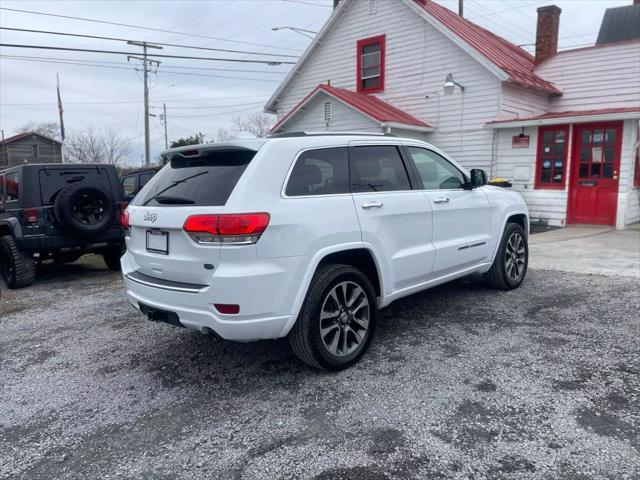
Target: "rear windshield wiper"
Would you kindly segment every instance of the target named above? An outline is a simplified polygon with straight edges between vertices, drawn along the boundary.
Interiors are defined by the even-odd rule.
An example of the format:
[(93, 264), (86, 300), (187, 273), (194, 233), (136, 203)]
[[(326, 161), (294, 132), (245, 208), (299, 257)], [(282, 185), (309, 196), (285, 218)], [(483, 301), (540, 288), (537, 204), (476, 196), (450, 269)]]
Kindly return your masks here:
[(168, 186), (150, 197), (143, 202), (143, 206), (147, 205), (152, 201), (160, 196), (165, 192), (170, 189), (182, 183), (184, 183), (191, 179), (205, 174), (210, 171), (206, 170), (179, 180), (174, 181)]
[(175, 196), (159, 195), (155, 195), (153, 198), (155, 201), (161, 204), (195, 204), (196, 202), (190, 199), (182, 197)]

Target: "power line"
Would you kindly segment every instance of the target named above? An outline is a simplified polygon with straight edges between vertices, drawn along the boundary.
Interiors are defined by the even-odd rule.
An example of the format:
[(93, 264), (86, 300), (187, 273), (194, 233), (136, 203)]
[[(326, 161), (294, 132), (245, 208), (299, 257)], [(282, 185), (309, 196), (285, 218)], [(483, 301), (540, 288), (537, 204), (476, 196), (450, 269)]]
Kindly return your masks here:
[[(478, 3), (474, 0), (468, 0), (467, 8), (472, 10), (479, 9), (481, 13), (483, 11), (489, 12), (491, 17), (485, 20), (493, 23), (493, 24), (517, 37), (528, 40), (530, 40), (531, 36), (530, 32), (526, 31), (526, 28), (514, 22), (507, 19), (498, 13), (493, 11), (485, 6)], [(519, 28), (517, 29), (511, 27), (511, 24)], [(506, 23), (502, 23), (500, 20), (504, 21)], [(522, 33), (524, 29), (526, 33)]]
[(330, 4), (324, 4), (314, 3), (309, 1), (299, 0), (280, 0), (284, 2), (295, 3), (312, 6), (321, 7), (332, 7), (332, 5)]
[(533, 2), (519, 5), (518, 7), (512, 7), (505, 9), (483, 14), (481, 15), (471, 15), (465, 18), (469, 20), (475, 19), (502, 13), (509, 12), (520, 9), (525, 8), (539, 4), (546, 3), (538, 1)]
[[(264, 103), (263, 101), (258, 101), (254, 102), (240, 104), (230, 105), (220, 105), (198, 106), (187, 106), (167, 107), (167, 109), (209, 109), (225, 107), (234, 107), (253, 106), (260, 105)], [(154, 108), (163, 108), (161, 107), (155, 106)]]
[[(127, 42), (132, 40), (128, 39), (116, 37), (108, 37), (75, 33), (67, 32), (60, 32), (41, 30), (26, 29), (9, 27), (0, 27), (1, 30), (5, 30), (29, 33), (48, 34), (62, 36), (66, 36), (82, 38), (87, 38), (112, 41), (120, 41)], [(154, 44), (165, 46), (180, 48), (193, 49), (211, 51), (216, 51), (230, 53), (248, 54), (284, 57), (291, 58), (300, 58), (296, 55), (281, 54), (240, 50), (222, 49), (209, 47), (193, 46), (159, 42), (154, 42)]]
[[(235, 58), (231, 59), (227, 58), (199, 57), (161, 54), (157, 54), (149, 54), (150, 57), (184, 59), (195, 60), (218, 61), (249, 63), (255, 63), (271, 65), (275, 65), (286, 64), (293, 65), (297, 62), (275, 60), (239, 59)], [(136, 52), (118, 51), (91, 49), (83, 49), (67, 47), (55, 47), (39, 45), (10, 44), (0, 43), (0, 47), (23, 48), (68, 51), (73, 51), (89, 53), (99, 53), (125, 55), (130, 55), (138, 53)]]
[[(122, 66), (122, 67), (110, 65), (89, 64), (77, 61), (62, 61), (50, 60), (28, 59), (17, 58), (0, 55), (1, 59), (9, 60), (26, 61), (40, 63), (48, 63), (68, 65), (85, 66), (96, 68), (118, 69), (119, 70), (135, 71), (135, 68)], [(281, 80), (273, 79), (264, 79), (218, 75), (201, 74), (189, 72), (179, 72), (163, 69), (161, 73), (171, 75), (178, 75), (204, 77), (213, 78), (237, 80), (244, 80), (266, 82), (281, 83)]]
[[(141, 104), (142, 100), (114, 100), (110, 101), (90, 102), (65, 102), (64, 105), (100, 105), (123, 104)], [(159, 98), (154, 101), (177, 102), (206, 101), (215, 101), (215, 98), (190, 98), (186, 99), (180, 98)], [(56, 101), (47, 103), (10, 103), (0, 104), (0, 106), (46, 106), (57, 105)], [(243, 97), (225, 97), (220, 100), (226, 100), (248, 98), (263, 98), (265, 101), (269, 96), (260, 97), (254, 96), (245, 96)], [(225, 106), (233, 107), (237, 105), (222, 105)], [(151, 106), (154, 108), (161, 108), (159, 107)], [(262, 101), (255, 103), (263, 103)]]
[(172, 115), (172, 118), (205, 118), (205, 117), (209, 118), (213, 115), (226, 115), (235, 113), (239, 113), (254, 109), (258, 107), (258, 105), (252, 107), (248, 107), (226, 111), (220, 111), (213, 113), (193, 115)]
[[(8, 55), (0, 54), (0, 58), (13, 59), (46, 60), (58, 62), (82, 62), (82, 64), (93, 64), (116, 65), (125, 66), (129, 64), (122, 62), (114, 62), (99, 60), (92, 60), (55, 57), (24, 56), (18, 55)], [(164, 68), (185, 69), (189, 70), (210, 71), (230, 72), (249, 73), (274, 74), (286, 75), (289, 72), (283, 71), (263, 70), (241, 69), (222, 68), (200, 67), (194, 67), (164, 64)]]
[[(0, 7), (0, 10), (10, 11), (29, 14), (55, 17), (110, 25), (147, 30), (152, 31), (181, 35), (189, 37), (194, 37), (205, 38), (213, 40), (243, 44), (247, 45), (264, 47), (264, 44), (234, 40), (230, 40), (222, 38), (191, 33), (181, 32), (137, 25), (120, 23), (94, 19), (49, 13), (3, 7)], [(301, 51), (298, 49), (279, 47), (284, 50)]]

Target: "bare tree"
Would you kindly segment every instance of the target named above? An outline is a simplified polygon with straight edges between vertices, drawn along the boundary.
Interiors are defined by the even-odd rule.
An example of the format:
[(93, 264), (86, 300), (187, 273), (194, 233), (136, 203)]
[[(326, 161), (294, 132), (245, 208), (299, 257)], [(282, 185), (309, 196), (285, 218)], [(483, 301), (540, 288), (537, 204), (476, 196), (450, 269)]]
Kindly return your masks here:
[(215, 135), (215, 142), (223, 142), (227, 141), (234, 140), (238, 137), (230, 130), (222, 128), (221, 128), (219, 129), (218, 129)]
[(243, 117), (237, 117), (233, 120), (233, 124), (236, 130), (249, 132), (259, 138), (264, 138), (270, 133), (271, 129), (275, 123), (275, 116), (263, 113), (258, 113)]
[(123, 137), (117, 129), (109, 129), (105, 131), (99, 131), (94, 126), (89, 126), (81, 131), (73, 131), (68, 137), (66, 144), (67, 152), (67, 156), (70, 162), (88, 164), (117, 164), (127, 155), (130, 150), (130, 145), (128, 140)]
[(29, 121), (17, 130), (17, 134), (23, 133), (34, 132), (49, 138), (60, 140), (60, 130), (58, 122), (43, 122)]
[(119, 130), (112, 128), (108, 128), (101, 136), (101, 140), (105, 157), (105, 163), (116, 165), (128, 155), (131, 149), (130, 140), (124, 137), (123, 137)]

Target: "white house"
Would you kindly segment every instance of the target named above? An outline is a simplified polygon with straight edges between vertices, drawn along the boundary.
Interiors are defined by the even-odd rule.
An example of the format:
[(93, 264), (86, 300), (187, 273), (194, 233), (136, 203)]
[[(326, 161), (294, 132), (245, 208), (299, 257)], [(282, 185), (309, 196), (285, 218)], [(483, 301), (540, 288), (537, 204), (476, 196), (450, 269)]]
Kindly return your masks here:
[(535, 56), (431, 0), (344, 0), (338, 3), (334, 12), (293, 69), (266, 104), (265, 110), (279, 117), (273, 132), (308, 130), (381, 131), (425, 140), (443, 149), (467, 167), (485, 168), (491, 177), (507, 177), (528, 202), (533, 222), (555, 225), (582, 224), (626, 225), (640, 221), (639, 133), (640, 129), (640, 29), (631, 21), (632, 28), (623, 28), (623, 23), (640, 16), (640, 3), (608, 10), (596, 46), (557, 52), (560, 11), (556, 6), (539, 7)]

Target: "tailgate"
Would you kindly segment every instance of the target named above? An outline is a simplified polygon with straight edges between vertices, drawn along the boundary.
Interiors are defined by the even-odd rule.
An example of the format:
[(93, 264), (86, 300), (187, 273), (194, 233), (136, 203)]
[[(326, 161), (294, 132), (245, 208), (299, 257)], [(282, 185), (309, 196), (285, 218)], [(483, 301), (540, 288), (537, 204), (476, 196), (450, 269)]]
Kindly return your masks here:
[(220, 257), (220, 245), (202, 245), (195, 242), (183, 229), (184, 222), (190, 215), (219, 213), (222, 207), (193, 207), (187, 208), (183, 206), (169, 207), (132, 207), (128, 208), (130, 228), (127, 243), (127, 249), (138, 267), (139, 272), (149, 276), (177, 282), (211, 284), (214, 270), (209, 267), (205, 268), (206, 263), (217, 267)]

